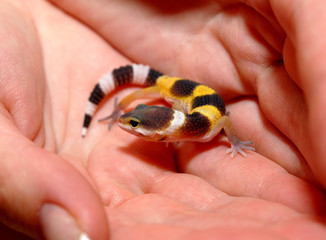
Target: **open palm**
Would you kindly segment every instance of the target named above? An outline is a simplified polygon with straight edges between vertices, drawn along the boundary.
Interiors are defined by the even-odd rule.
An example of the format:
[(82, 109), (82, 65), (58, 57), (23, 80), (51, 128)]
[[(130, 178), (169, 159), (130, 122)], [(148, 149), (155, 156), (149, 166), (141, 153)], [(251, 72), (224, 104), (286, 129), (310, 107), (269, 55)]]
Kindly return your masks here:
[[(1, 194), (2, 212), (8, 218), (4, 223), (33, 237), (38, 236), (45, 223), (39, 220), (38, 211), (44, 203), (52, 203), (62, 207), (78, 221), (79, 227), (93, 239), (107, 239), (108, 230), (112, 238), (131, 239), (198, 239), (225, 239), (238, 236), (253, 239), (286, 237), (296, 239), (309, 232), (309, 237), (317, 239), (325, 234), (322, 223), (312, 217), (325, 212), (325, 196), (321, 190), (326, 181), (320, 175), (314, 176), (306, 160), (314, 167), (309, 151), (314, 142), (305, 134), (309, 129), (311, 120), (301, 88), (305, 86), (299, 71), (300, 57), (293, 53), (300, 52), (283, 25), (279, 25), (267, 1), (252, 1), (251, 5), (201, 1), (128, 1), (52, 1), (55, 5), (40, 0), (26, 1), (3, 2), (0, 14), (2, 19), (1, 96), (1, 164), (3, 169), (0, 180), (4, 183)], [(225, 152), (230, 145), (222, 134), (209, 143), (181, 143), (175, 146), (142, 141), (115, 126), (107, 132), (107, 126), (95, 120), (110, 114), (113, 106), (113, 95), (99, 109), (85, 139), (81, 138), (80, 133), (87, 98), (95, 83), (105, 72), (131, 62), (144, 63), (168, 75), (185, 77), (211, 86), (225, 99), (240, 140), (254, 140), (257, 152), (248, 152), (246, 159), (240, 155), (231, 159)], [(133, 89), (113, 93), (120, 98)]]

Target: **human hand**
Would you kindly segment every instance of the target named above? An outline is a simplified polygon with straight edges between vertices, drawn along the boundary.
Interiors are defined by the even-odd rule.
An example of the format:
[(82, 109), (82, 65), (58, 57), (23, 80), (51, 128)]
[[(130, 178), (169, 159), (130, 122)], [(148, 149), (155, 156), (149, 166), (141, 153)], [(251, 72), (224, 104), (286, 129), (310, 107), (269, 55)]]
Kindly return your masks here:
[[(1, 222), (19, 232), (23, 232), (25, 236), (13, 232), (1, 224), (1, 239), (25, 239), (26, 235), (39, 239), (43, 232), (48, 239), (77, 239), (85, 232), (94, 239), (107, 239), (108, 233), (107, 221), (102, 203), (85, 167), (83, 155), (84, 150), (80, 148), (78, 141), (69, 142), (64, 135), (66, 130), (60, 129), (73, 123), (74, 119), (70, 119), (73, 109), (68, 106), (69, 95), (67, 85), (73, 83), (67, 78), (72, 68), (78, 71), (78, 67), (66, 68), (69, 63), (78, 65), (76, 58), (66, 59), (73, 52), (72, 47), (63, 57), (64, 47), (68, 47), (65, 42), (73, 41), (66, 30), (62, 31), (61, 25), (65, 23), (61, 16), (48, 4), (42, 1), (1, 1), (0, 5), (1, 53), (0, 61), (1, 69), (0, 141), (0, 180), (1, 184), (0, 199)], [(57, 80), (61, 74), (65, 75), (65, 79)], [(73, 145), (66, 150), (63, 146)], [(58, 15), (58, 19), (53, 18)], [(68, 118), (70, 123), (66, 122)]]
[[(285, 26), (279, 27), (268, 8), (268, 2), (252, 1), (252, 10), (241, 4), (231, 8), (215, 3), (180, 1), (174, 9), (159, 1), (74, 1), (56, 2), (80, 21), (72, 19), (48, 4), (36, 0), (30, 13), (37, 27), (43, 52), (43, 71), (45, 75), (43, 82), (36, 78), (33, 91), (19, 83), (17, 87), (30, 95), (24, 98), (25, 102), (43, 90), (47, 104), (31, 110), (20, 107), (16, 118), (13, 111), (3, 112), (4, 116), (26, 120), (24, 124), (18, 121), (1, 124), (4, 133), (17, 139), (24, 139), (23, 135), (35, 141), (39, 146), (36, 151), (43, 151), (43, 147), (59, 155), (60, 159), (44, 162), (42, 171), (38, 170), (39, 162), (32, 154), (28, 155), (36, 164), (31, 166), (28, 161), (21, 167), (19, 160), (14, 168), (17, 173), (29, 166), (32, 172), (38, 172), (24, 189), (33, 189), (48, 176), (56, 176), (60, 184), (55, 181), (40, 186), (46, 194), (25, 197), (36, 203), (28, 205), (28, 213), (34, 213), (34, 219), (19, 215), (13, 218), (26, 224), (31, 219), (36, 226), (31, 225), (35, 231), (39, 229), (35, 211), (40, 208), (42, 200), (57, 197), (66, 204), (80, 222), (86, 221), (81, 211), (96, 210), (85, 225), (81, 224), (86, 232), (95, 239), (105, 236), (104, 222), (96, 197), (86, 182), (88, 181), (101, 196), (109, 222), (112, 238), (142, 238), (146, 237), (159, 238), (226, 238), (239, 235), (253, 239), (287, 237), (295, 239), (307, 232), (312, 239), (323, 235), (325, 230), (318, 221), (308, 215), (324, 213), (325, 196), (317, 188), (318, 182), (323, 183), (322, 177), (315, 179), (305, 161), (304, 141), (309, 141), (297, 127), (303, 125), (308, 116), (300, 90), (292, 81), (282, 63), (282, 44), (287, 35)], [(224, 153), (228, 146), (221, 144), (223, 137), (218, 137), (208, 144), (192, 143), (182, 144), (176, 150), (171, 146), (166, 149), (164, 144), (145, 142), (138, 140), (117, 128), (107, 133), (105, 125), (93, 123), (86, 139), (80, 139), (80, 127), (87, 96), (96, 81), (107, 69), (128, 63), (128, 59), (148, 64), (167, 74), (187, 77), (208, 84), (216, 89), (225, 99), (231, 112), (231, 117), (241, 139), (255, 141), (258, 153), (249, 153), (247, 158), (239, 157), (232, 159)], [(98, 112), (97, 116), (104, 116), (111, 110), (112, 102), (108, 101)], [(66, 186), (67, 174), (71, 183), (84, 187), (73, 192)], [(92, 196), (90, 202), (85, 201), (75, 208), (71, 206), (81, 200), (80, 196)], [(8, 185), (14, 195), (21, 194), (21, 190)], [(28, 106), (33, 107), (41, 102), (35, 98)], [(55, 171), (53, 167), (68, 168), (67, 172)], [(7, 212), (17, 212), (21, 209), (14, 205)], [(35, 124), (35, 117), (38, 113), (41, 124)], [(20, 159), (11, 156), (8, 151), (3, 153), (11, 159)], [(115, 49), (103, 41), (100, 36), (109, 42)], [(103, 231), (96, 236), (95, 228)], [(179, 171), (192, 174), (175, 174)], [(9, 138), (4, 134), (2, 142)], [(74, 197), (64, 199), (72, 193)]]

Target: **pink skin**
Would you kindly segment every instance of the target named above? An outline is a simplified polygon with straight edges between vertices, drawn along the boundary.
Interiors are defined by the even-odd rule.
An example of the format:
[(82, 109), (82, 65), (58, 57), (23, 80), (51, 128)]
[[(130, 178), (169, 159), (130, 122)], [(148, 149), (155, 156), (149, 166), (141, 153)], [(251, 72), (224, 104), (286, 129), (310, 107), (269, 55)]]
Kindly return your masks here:
[[(240, 237), (250, 239), (311, 239), (323, 239), (326, 234), (325, 224), (321, 216), (325, 213), (326, 157), (325, 95), (326, 85), (326, 51), (325, 44), (326, 0), (294, 0), (209, 1), (155, 1), (51, 0), (56, 5), (40, 0), (6, 0), (0, 2), (1, 34), (0, 114), (1, 214), (11, 219), (6, 224), (33, 237), (39, 236), (41, 229), (39, 214), (43, 203), (50, 202), (62, 207), (75, 217), (81, 229), (93, 239), (108, 239), (109, 232), (112, 239), (142, 239), (149, 236), (154, 239), (230, 239)], [(106, 125), (95, 122), (112, 111), (113, 97), (98, 111), (86, 137), (80, 138), (80, 130), (87, 97), (96, 82), (107, 70), (129, 63), (129, 59), (146, 64), (173, 76), (182, 76), (207, 84), (217, 90), (226, 102), (230, 117), (240, 139), (249, 139), (255, 142), (256, 152), (247, 152), (247, 158), (238, 155), (231, 159), (225, 152), (229, 145), (221, 134), (208, 143), (188, 143), (166, 147), (164, 143), (145, 142), (123, 131), (114, 125), (109, 133)], [(20, 239), (8, 227), (0, 226), (1, 235), (11, 239)], [(131, 89), (117, 94), (119, 98), (135, 89)]]

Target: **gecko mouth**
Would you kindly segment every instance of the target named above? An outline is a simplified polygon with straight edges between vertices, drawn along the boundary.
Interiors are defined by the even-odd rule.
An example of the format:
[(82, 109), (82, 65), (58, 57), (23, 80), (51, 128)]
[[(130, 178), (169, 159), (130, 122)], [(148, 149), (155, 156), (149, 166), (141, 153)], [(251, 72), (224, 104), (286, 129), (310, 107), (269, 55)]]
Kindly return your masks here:
[(118, 122), (118, 126), (125, 131), (126, 131), (136, 136), (141, 137), (145, 137), (145, 135), (137, 131), (136, 131), (128, 126), (126, 126), (120, 122)]

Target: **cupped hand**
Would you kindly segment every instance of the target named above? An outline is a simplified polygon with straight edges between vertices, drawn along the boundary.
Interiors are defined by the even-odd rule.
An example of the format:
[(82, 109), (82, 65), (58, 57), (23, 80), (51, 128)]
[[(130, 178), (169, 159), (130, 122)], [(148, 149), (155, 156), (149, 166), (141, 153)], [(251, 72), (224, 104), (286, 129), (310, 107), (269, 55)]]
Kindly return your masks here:
[[(107, 239), (109, 234), (114, 239), (161, 238), (180, 239), (248, 237), (252, 239), (301, 238), (308, 234), (310, 238), (318, 239), (325, 235), (324, 222), (319, 218), (325, 211), (325, 196), (322, 189), (325, 184), (322, 141), (326, 134), (322, 126), (323, 112), (319, 109), (323, 102), (322, 89), (323, 64), (326, 54), (322, 54), (322, 36), (315, 37), (321, 30), (323, 21), (314, 21), (314, 11), (326, 16), (326, 4), (321, 1), (302, 1), (294, 6), (291, 0), (255, 1), (225, 3), (221, 1), (149, 1), (145, 0), (123, 1), (25, 1), (1, 2), (1, 103), (1, 209), (2, 223), (33, 238), (43, 234), (51, 240), (67, 231), (76, 238), (84, 231), (93, 239)], [(210, 85), (220, 93), (225, 100), (236, 130), (241, 140), (254, 140), (257, 152), (247, 152), (247, 158), (237, 156), (231, 159), (225, 152), (229, 144), (221, 134), (209, 143), (181, 143), (175, 146), (142, 141), (115, 126), (109, 133), (105, 124), (97, 123), (96, 119), (108, 115), (113, 105), (113, 95), (100, 107), (86, 137), (82, 140), (80, 133), (87, 97), (99, 77), (107, 71), (130, 62), (138, 62), (150, 65), (166, 74), (185, 77)], [(115, 93), (120, 98), (131, 90)]]

